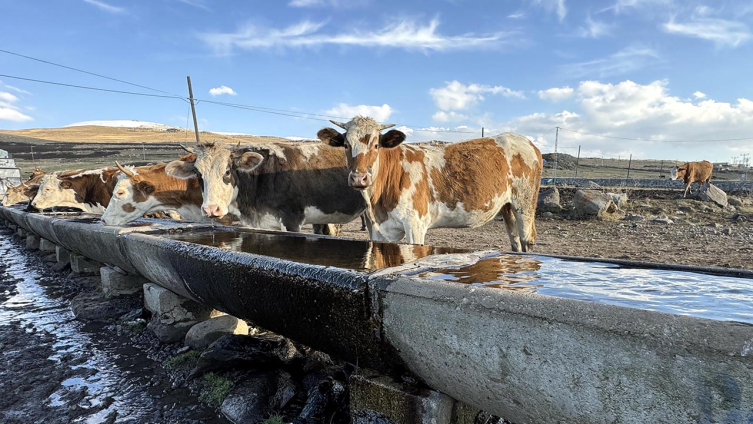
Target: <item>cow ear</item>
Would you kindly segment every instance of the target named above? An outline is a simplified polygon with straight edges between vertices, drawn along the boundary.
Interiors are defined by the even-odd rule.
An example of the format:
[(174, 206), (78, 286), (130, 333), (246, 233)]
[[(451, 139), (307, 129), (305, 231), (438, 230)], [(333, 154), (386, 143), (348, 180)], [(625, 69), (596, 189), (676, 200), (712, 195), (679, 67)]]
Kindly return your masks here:
[(321, 141), (331, 146), (336, 147), (340, 147), (344, 145), (345, 141), (344, 135), (340, 133), (336, 130), (328, 127), (320, 130), (317, 134), (317, 138)]
[(148, 196), (155, 192), (155, 186), (150, 183), (146, 181), (139, 181), (134, 187), (135, 190)]
[(233, 161), (236, 169), (243, 172), (250, 172), (260, 166), (264, 160), (264, 158), (261, 154), (254, 152), (246, 152), (241, 155), (234, 158)]
[(403, 142), (406, 137), (404, 133), (400, 131), (396, 130), (391, 130), (384, 134), (380, 134), (379, 145), (384, 148), (392, 148), (397, 146)]
[(196, 176), (196, 169), (194, 163), (181, 160), (176, 160), (168, 163), (165, 168), (165, 173), (170, 176), (181, 179), (187, 179), (192, 178)]
[(60, 187), (63, 189), (70, 189), (72, 185), (71, 181), (67, 180), (63, 180), (62, 182), (61, 180)]

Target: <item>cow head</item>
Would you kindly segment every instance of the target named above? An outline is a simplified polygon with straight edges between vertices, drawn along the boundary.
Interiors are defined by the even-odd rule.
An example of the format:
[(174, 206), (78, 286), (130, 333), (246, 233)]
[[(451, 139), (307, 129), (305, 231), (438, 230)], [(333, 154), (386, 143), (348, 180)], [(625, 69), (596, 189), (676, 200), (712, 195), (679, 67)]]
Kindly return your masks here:
[(671, 169), (670, 174), (670, 180), (675, 180), (683, 178), (685, 174), (686, 170), (685, 164), (680, 166), (676, 166)]
[(240, 149), (239, 145), (231, 149), (218, 142), (198, 144), (192, 155), (187, 156), (167, 164), (165, 171), (168, 175), (179, 178), (199, 177), (203, 182), (203, 199), (202, 208), (207, 217), (221, 217), (227, 214), (231, 203), (235, 201), (238, 194), (238, 172), (252, 172), (262, 164), (264, 157), (258, 153)]
[(133, 167), (123, 167), (116, 161), (116, 165), (121, 172), (114, 188), (112, 197), (101, 219), (102, 223), (109, 225), (122, 225), (138, 218), (158, 207), (159, 203), (152, 195), (155, 190), (155, 185), (148, 181), (144, 180)]
[(68, 178), (60, 179), (57, 174), (50, 174), (43, 177), (41, 181), (36, 195), (30, 205), (40, 210), (57, 206), (65, 206), (82, 208), (82, 204), (76, 200), (76, 194), (72, 187), (72, 182)]
[(317, 137), (323, 142), (333, 146), (343, 146), (346, 150), (346, 163), (350, 172), (348, 180), (349, 185), (358, 190), (363, 190), (369, 187), (376, 177), (379, 167), (379, 148), (394, 148), (404, 141), (406, 136), (403, 132), (396, 130), (389, 131), (381, 135), (382, 130), (392, 127), (394, 124), (381, 125), (371, 118), (358, 116), (345, 124), (334, 121), (329, 121), (345, 130), (344, 134), (332, 128), (324, 128), (317, 133)]
[(25, 190), (24, 182), (23, 184), (16, 186), (14, 186), (6, 181), (6, 189), (5, 194), (2, 201), (2, 206), (8, 206), (12, 205), (29, 200), (29, 198), (24, 194)]

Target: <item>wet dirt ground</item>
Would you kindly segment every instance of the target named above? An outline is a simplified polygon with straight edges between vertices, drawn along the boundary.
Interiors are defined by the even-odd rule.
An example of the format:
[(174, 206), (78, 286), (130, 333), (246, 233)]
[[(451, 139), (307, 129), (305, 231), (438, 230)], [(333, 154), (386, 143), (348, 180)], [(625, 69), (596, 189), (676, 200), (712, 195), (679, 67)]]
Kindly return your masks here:
[[(624, 259), (675, 264), (753, 269), (753, 207), (743, 207), (734, 212), (724, 210), (709, 202), (680, 198), (681, 192), (674, 190), (633, 190), (628, 193), (630, 199), (625, 212), (642, 215), (645, 220), (638, 222), (623, 220), (608, 221), (592, 220), (570, 220), (565, 213), (549, 218), (536, 217), (537, 235), (535, 252), (549, 254)], [(427, 245), (461, 248), (482, 249), (495, 248), (509, 250), (510, 246), (504, 223), (498, 219), (478, 228), (443, 228), (429, 230), (426, 240)], [(360, 230), (360, 221), (356, 220), (343, 228), (342, 236), (363, 239), (368, 238), (366, 232)], [(654, 223), (651, 219), (664, 215), (668, 216), (674, 223)], [(568, 193), (563, 192), (563, 205)]]
[(0, 228), (0, 423), (177, 423), (228, 422), (218, 417), (214, 409), (205, 407), (185, 388), (173, 388), (170, 378), (160, 365), (159, 351), (153, 347), (149, 338), (128, 335), (117, 324), (83, 323), (74, 320), (69, 301), (81, 288), (82, 278), (71, 279), (66, 275), (54, 272), (44, 264), (39, 253), (25, 250), (8, 228)]

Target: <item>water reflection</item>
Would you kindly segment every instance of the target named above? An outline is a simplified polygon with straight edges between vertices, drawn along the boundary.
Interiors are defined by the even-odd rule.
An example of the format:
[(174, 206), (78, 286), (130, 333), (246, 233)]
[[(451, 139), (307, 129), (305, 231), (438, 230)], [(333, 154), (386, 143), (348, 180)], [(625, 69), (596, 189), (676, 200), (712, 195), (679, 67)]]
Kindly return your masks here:
[(536, 288), (542, 286), (538, 284), (532, 285), (526, 283), (538, 280), (540, 276), (537, 272), (541, 267), (541, 261), (527, 256), (502, 255), (497, 257), (483, 259), (471, 265), (453, 269), (426, 272), (418, 275), (423, 278), (449, 280), (460, 283), (482, 285), (488, 287), (535, 292)]
[(328, 266), (365, 272), (370, 272), (389, 267), (401, 265), (433, 254), (456, 253), (465, 252), (465, 250), (427, 246), (402, 245), (354, 240), (321, 238), (297, 233), (276, 234), (238, 230), (234, 231), (204, 231), (166, 235), (164, 237), (176, 240), (221, 248), (233, 251), (264, 255), (314, 265)]

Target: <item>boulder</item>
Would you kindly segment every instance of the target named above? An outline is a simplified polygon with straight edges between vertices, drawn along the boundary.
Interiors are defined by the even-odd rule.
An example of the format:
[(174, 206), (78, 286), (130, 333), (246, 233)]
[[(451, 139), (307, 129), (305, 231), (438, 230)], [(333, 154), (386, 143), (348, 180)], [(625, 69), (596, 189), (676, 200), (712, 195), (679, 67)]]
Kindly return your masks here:
[(263, 422), (269, 416), (285, 407), (295, 394), (296, 386), (290, 374), (284, 371), (276, 372), (261, 372), (255, 373), (237, 385), (222, 403), (221, 412), (227, 419), (234, 423), (247, 423), (251, 424)]
[(302, 356), (290, 340), (278, 335), (269, 333), (251, 336), (239, 335), (224, 335), (210, 345), (201, 355), (196, 366), (191, 373), (190, 378), (195, 378), (207, 372), (223, 369), (230, 369), (242, 366), (258, 366), (267, 364), (278, 365), (288, 365), (302, 360)]
[(723, 208), (728, 206), (728, 199), (726, 193), (722, 190), (712, 184), (703, 184), (700, 189), (695, 192), (691, 194), (691, 197), (696, 198), (700, 200), (712, 202)]
[(628, 195), (625, 193), (607, 193), (611, 198), (614, 204), (619, 208), (623, 208), (627, 206), (628, 200)]
[(151, 283), (143, 284), (145, 307), (154, 315), (160, 318), (164, 324), (170, 324), (176, 322), (192, 321), (196, 322), (208, 319), (212, 310), (191, 300), (178, 295), (158, 285)]
[(227, 334), (234, 334), (247, 335), (249, 331), (248, 325), (243, 321), (229, 315), (224, 315), (218, 317), (212, 318), (195, 325), (187, 332), (185, 339), (185, 344), (190, 347), (196, 350), (202, 350), (221, 337)]
[(147, 325), (147, 329), (154, 333), (161, 343), (174, 343), (183, 340), (188, 332), (198, 321), (187, 321), (168, 323), (170, 324), (164, 323), (159, 317), (154, 316)]
[(739, 198), (732, 196), (728, 196), (727, 200), (728, 200), (729, 205), (736, 207), (740, 207), (744, 206), (744, 205), (743, 201)]
[(559, 213), (562, 208), (560, 204), (560, 195), (558, 189), (555, 187), (549, 187), (551, 188), (546, 188), (540, 191), (537, 202), (537, 210), (539, 213), (550, 212), (555, 213)]
[(609, 195), (596, 190), (577, 190), (572, 201), (573, 207), (572, 213), (575, 218), (601, 218), (616, 212), (618, 208), (614, 203)]

